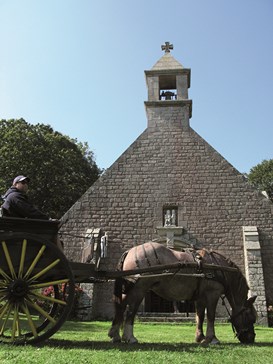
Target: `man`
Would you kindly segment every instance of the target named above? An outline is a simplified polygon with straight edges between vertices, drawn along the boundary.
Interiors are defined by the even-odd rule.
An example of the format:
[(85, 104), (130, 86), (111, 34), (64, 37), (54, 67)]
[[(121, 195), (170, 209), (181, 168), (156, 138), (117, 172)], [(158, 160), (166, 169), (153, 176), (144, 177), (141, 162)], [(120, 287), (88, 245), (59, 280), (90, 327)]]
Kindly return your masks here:
[[(2, 207), (2, 215), (9, 217), (25, 218), (36, 219), (58, 221), (50, 218), (45, 214), (39, 210), (33, 205), (29, 201), (27, 196), (28, 186), (30, 180), (27, 176), (20, 175), (14, 178), (12, 186), (8, 190), (2, 197), (4, 200)], [(53, 240), (62, 252), (63, 250), (63, 243), (59, 238), (57, 233)]]
[(48, 216), (33, 206), (29, 201), (27, 196), (28, 186), (30, 179), (22, 175), (20, 175), (14, 178), (12, 186), (8, 190), (2, 197), (5, 200), (2, 206), (2, 210), (3, 216), (37, 219), (49, 220)]

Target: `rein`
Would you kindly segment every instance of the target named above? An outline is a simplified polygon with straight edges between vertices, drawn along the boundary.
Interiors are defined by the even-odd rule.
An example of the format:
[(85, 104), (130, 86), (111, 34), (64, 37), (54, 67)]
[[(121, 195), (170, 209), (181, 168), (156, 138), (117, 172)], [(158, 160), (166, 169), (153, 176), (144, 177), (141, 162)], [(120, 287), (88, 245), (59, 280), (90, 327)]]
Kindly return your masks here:
[[(222, 304), (225, 308), (229, 317), (228, 321), (231, 323), (233, 332), (234, 332), (235, 336), (235, 337), (239, 337), (242, 333), (248, 331), (247, 327), (246, 329), (243, 328), (238, 332), (234, 325), (234, 319), (243, 313), (246, 309), (245, 307), (241, 308), (236, 314), (231, 314), (227, 306), (225, 301), (226, 297), (227, 296), (223, 295), (221, 296), (222, 302)], [(234, 304), (235, 304), (234, 294), (233, 293), (229, 286), (225, 272), (221, 271), (222, 279), (215, 279), (217, 280), (224, 285), (226, 293), (228, 291)], [(216, 258), (214, 254), (216, 254), (221, 257), (223, 257), (221, 254), (213, 252), (213, 254), (211, 253), (210, 254), (211, 259), (218, 263)]]
[[(237, 337), (239, 336), (241, 332), (238, 333), (232, 321), (233, 321), (234, 317), (233, 315), (233, 318), (229, 310), (225, 300), (226, 298), (227, 297), (223, 295), (221, 296), (222, 304), (225, 308), (229, 317), (228, 321), (231, 323), (232, 329), (236, 338)], [(235, 315), (237, 316), (240, 312), (239, 313)]]
[(248, 328), (243, 328), (239, 331), (237, 331), (233, 323), (234, 319), (244, 312), (246, 309), (247, 308), (243, 308), (235, 314), (233, 316), (230, 312), (228, 308), (225, 300), (226, 298), (227, 297), (223, 295), (221, 296), (222, 304), (225, 308), (229, 317), (228, 321), (231, 323), (232, 329), (234, 333), (235, 337), (236, 337), (238, 338), (243, 332), (247, 332), (248, 330)]
[(223, 295), (220, 297), (222, 301), (222, 305), (224, 306), (226, 310), (230, 320), (231, 320), (231, 316), (232, 317), (230, 312), (226, 304), (225, 298), (227, 297)]
[(58, 232), (58, 236), (59, 234), (61, 238), (63, 235), (68, 236), (79, 238), (85, 239), (86, 237), (86, 236), (74, 234), (62, 232)]

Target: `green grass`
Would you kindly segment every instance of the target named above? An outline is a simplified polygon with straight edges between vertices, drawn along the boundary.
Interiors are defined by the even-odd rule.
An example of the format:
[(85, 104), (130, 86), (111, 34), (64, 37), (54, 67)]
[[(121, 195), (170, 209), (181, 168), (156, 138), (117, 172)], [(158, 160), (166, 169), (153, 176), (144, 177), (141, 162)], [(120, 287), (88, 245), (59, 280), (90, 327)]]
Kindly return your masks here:
[(0, 345), (0, 364), (31, 364), (35, 363), (44, 364), (79, 364), (83, 363), (102, 364), (119, 364), (124, 363), (128, 364), (147, 363), (163, 364), (168, 363), (196, 363), (200, 364), (229, 363), (235, 364), (257, 363), (269, 364), (273, 363), (273, 329), (259, 326), (256, 327), (256, 343), (252, 345), (243, 345), (236, 339), (229, 324), (216, 324), (216, 334), (222, 344), (204, 347), (195, 343), (194, 338), (195, 328), (193, 324), (153, 324), (135, 323), (135, 336), (139, 339), (139, 344), (130, 345), (126, 344), (112, 344), (107, 336), (110, 322), (66, 322), (62, 329), (46, 342), (38, 346), (16, 346)]

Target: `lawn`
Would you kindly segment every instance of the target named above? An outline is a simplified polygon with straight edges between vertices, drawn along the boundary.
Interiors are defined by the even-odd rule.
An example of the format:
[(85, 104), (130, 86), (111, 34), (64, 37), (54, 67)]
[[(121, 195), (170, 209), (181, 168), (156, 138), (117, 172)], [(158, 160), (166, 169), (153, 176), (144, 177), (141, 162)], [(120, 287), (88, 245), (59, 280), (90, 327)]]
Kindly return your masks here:
[(230, 324), (217, 324), (216, 333), (222, 344), (204, 347), (194, 342), (194, 333), (195, 329), (193, 324), (157, 324), (135, 323), (135, 335), (139, 340), (139, 344), (130, 345), (126, 344), (112, 344), (107, 336), (107, 332), (110, 326), (110, 322), (66, 322), (60, 331), (46, 342), (38, 346), (16, 346), (0, 345), (0, 364), (7, 364), (51, 364), (90, 363), (95, 364), (122, 363), (126, 364), (149, 363), (163, 364), (168, 363), (196, 363), (200, 364), (227, 363), (237, 364), (252, 363), (272, 364), (273, 360), (273, 329), (256, 325), (256, 343), (252, 345), (242, 345), (235, 339)]

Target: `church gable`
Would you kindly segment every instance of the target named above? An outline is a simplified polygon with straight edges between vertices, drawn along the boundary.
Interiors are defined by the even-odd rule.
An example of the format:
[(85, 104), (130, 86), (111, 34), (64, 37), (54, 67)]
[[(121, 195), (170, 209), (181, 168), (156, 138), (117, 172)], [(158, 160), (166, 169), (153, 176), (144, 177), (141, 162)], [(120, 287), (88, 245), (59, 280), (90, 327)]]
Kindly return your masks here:
[[(148, 91), (148, 99), (145, 103), (148, 122), (147, 128), (117, 160), (64, 216), (65, 225), (62, 230), (76, 237), (64, 237), (65, 251), (70, 260), (80, 261), (85, 240), (79, 240), (77, 236), (84, 236), (87, 230), (100, 229), (108, 234), (108, 258), (103, 258), (101, 264), (102, 269), (114, 269), (122, 253), (134, 245), (153, 240), (182, 248), (184, 246), (203, 247), (216, 250), (230, 258), (244, 270), (245, 261), (244, 244), (246, 231), (255, 231), (254, 227), (258, 227), (259, 240), (255, 246), (260, 245), (264, 268), (267, 299), (273, 303), (273, 274), (270, 261), (273, 257), (272, 203), (247, 183), (245, 177), (240, 173), (200, 136), (190, 126), (191, 102), (188, 98), (188, 88), (190, 84), (190, 70), (172, 66), (168, 74), (168, 60), (177, 65), (172, 57), (168, 55), (150, 71), (146, 71)], [(109, 288), (100, 296), (110, 302)]]
[[(184, 131), (177, 127), (168, 128), (147, 129), (86, 193), (69, 212), (77, 226), (101, 227), (104, 231), (108, 231), (110, 239), (124, 244), (125, 249), (131, 245), (158, 238), (157, 227), (163, 226), (163, 217), (165, 206), (174, 206), (177, 210), (178, 225), (184, 226), (184, 230), (191, 238), (190, 243), (222, 250), (223, 254), (229, 253), (229, 248), (225, 242), (229, 241), (238, 251), (237, 262), (242, 265), (242, 240), (234, 237), (241, 234), (242, 226), (252, 225), (253, 213), (259, 206), (263, 209), (267, 206), (270, 213), (270, 202), (248, 185), (244, 177), (191, 128)], [(232, 232), (230, 228), (232, 220)]]

